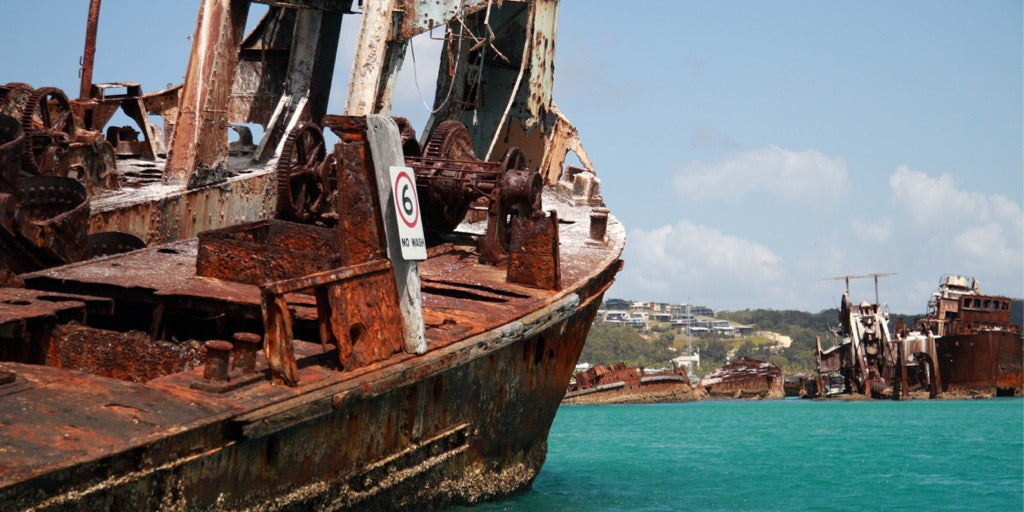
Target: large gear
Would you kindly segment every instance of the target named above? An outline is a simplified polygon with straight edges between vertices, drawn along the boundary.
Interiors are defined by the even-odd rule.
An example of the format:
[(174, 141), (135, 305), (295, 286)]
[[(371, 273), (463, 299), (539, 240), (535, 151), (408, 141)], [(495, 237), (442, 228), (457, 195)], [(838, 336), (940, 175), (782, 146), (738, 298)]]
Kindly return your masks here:
[(35, 174), (55, 172), (57, 158), (66, 150), (66, 145), (75, 139), (75, 123), (67, 96), (59, 89), (52, 87), (43, 87), (34, 91), (29, 97), (21, 117), (22, 129), (30, 137), (24, 153), (23, 170)]
[(314, 123), (306, 122), (295, 127), (287, 138), (277, 165), (277, 216), (282, 219), (303, 222), (325, 221), (323, 214), (330, 212), (332, 199), (337, 187), (331, 172), (333, 156), (326, 154), (325, 142), (321, 129)]
[(439, 124), (431, 134), (423, 149), (423, 156), (427, 158), (449, 160), (477, 160), (473, 147), (472, 139), (466, 126), (457, 120), (446, 120)]
[(425, 178), (418, 182), (419, 195), (424, 204), (424, 225), (427, 229), (439, 231), (451, 231), (464, 219), (472, 201), (481, 195), (475, 186), (475, 174), (463, 168), (469, 162), (480, 163), (474, 152), (471, 135), (463, 123), (455, 120), (446, 120), (439, 124), (431, 134), (423, 148), (423, 161), (428, 165), (418, 170), (417, 176)]

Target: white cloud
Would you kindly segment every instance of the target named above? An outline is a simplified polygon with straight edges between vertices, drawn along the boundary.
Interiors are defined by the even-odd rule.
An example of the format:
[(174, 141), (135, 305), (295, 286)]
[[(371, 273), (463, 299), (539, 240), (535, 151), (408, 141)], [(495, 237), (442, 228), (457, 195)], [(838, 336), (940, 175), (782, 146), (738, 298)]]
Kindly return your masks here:
[(987, 194), (959, 189), (954, 177), (947, 174), (934, 178), (925, 173), (911, 170), (906, 166), (899, 166), (889, 179), (893, 205), (911, 221), (904, 231), (904, 245), (908, 247), (933, 247), (928, 264), (941, 273), (963, 273), (976, 276), (984, 275), (992, 277), (996, 286), (1011, 289), (1013, 294), (1019, 293), (1024, 273), (1024, 214), (1019, 204), (1000, 194)]
[(836, 201), (848, 187), (848, 177), (845, 163), (842, 159), (830, 158), (815, 150), (791, 151), (773, 145), (766, 148), (748, 151), (716, 165), (692, 165), (676, 176), (675, 185), (680, 192), (690, 198), (704, 198), (725, 197), (745, 194), (749, 192), (769, 194), (788, 201), (800, 201), (809, 203)]
[(743, 303), (748, 301), (754, 290), (770, 291), (782, 280), (782, 259), (770, 249), (760, 244), (723, 233), (715, 229), (696, 225), (687, 220), (681, 220), (674, 226), (662, 226), (651, 230), (635, 229), (630, 231), (623, 280), (629, 282), (629, 290), (616, 290), (632, 297), (659, 298), (677, 300), (688, 295), (701, 298), (721, 297), (731, 303)]
[(867, 222), (861, 219), (854, 219), (851, 224), (851, 228), (857, 237), (866, 242), (881, 243), (889, 241), (892, 230), (892, 220), (884, 217), (874, 222)]
[(1015, 264), (1019, 267), (1024, 264), (1022, 253), (1019, 245), (1015, 248), (1010, 247), (1002, 225), (994, 223), (971, 228), (955, 236), (954, 240), (955, 246), (959, 253), (968, 259), (971, 266), (986, 268), (997, 268)]
[(981, 193), (959, 190), (953, 177), (946, 173), (935, 179), (925, 173), (912, 170), (901, 164), (889, 179), (893, 202), (907, 213), (918, 227), (955, 226), (970, 225), (980, 221), (992, 221), (1007, 224), (1020, 232), (1024, 219), (1020, 205), (999, 194), (988, 196)]

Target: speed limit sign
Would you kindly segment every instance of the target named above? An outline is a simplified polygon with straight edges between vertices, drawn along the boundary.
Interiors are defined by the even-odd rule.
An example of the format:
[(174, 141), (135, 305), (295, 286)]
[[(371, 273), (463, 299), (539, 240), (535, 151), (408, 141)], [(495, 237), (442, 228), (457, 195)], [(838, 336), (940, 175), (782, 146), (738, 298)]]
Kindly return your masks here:
[(425, 260), (427, 257), (425, 240), (421, 221), (420, 208), (416, 191), (414, 169), (402, 166), (390, 166), (392, 193), (397, 221), (400, 246), (403, 259), (411, 260)]

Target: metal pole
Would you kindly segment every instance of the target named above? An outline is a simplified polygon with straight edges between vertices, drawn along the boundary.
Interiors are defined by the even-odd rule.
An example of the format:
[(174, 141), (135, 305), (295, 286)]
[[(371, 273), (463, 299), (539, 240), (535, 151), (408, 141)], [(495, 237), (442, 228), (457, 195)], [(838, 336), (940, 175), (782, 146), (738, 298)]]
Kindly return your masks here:
[[(693, 323), (691, 313), (691, 309), (690, 300), (688, 296), (687, 301), (687, 306), (686, 313), (688, 322), (687, 335), (688, 350), (687, 355), (690, 357), (688, 365), (689, 370), (695, 373), (692, 348), (692, 331)], [(689, 375), (686, 376), (689, 378)]]
[(84, 51), (82, 60), (81, 75), (80, 99), (85, 99), (91, 97), (92, 78), (94, 61), (96, 46), (96, 37), (101, 0), (91, 0), (88, 16)]

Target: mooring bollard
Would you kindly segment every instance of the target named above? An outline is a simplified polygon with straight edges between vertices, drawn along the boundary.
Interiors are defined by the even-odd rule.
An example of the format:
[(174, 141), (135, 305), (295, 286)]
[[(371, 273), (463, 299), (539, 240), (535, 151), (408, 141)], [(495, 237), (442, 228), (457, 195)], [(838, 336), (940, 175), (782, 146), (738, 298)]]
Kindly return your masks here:
[(208, 340), (205, 345), (207, 351), (204, 372), (204, 379), (219, 381), (228, 381), (229, 361), (233, 348), (232, 343), (222, 340)]
[(599, 207), (593, 209), (590, 215), (590, 239), (601, 242), (604, 241), (607, 228), (609, 209)]
[(247, 332), (239, 332), (234, 334), (234, 359), (232, 365), (232, 369), (239, 369), (246, 374), (255, 373), (256, 355), (261, 345), (262, 339), (258, 334)]

